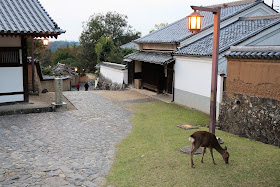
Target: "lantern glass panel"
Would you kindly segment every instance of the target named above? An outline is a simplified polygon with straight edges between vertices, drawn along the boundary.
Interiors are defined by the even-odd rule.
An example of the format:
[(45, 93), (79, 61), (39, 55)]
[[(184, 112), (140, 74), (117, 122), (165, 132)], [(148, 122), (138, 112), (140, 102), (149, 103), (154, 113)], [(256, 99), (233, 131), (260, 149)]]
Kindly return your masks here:
[(44, 46), (48, 46), (49, 44), (49, 40), (45, 38), (44, 40), (43, 38), (43, 44)]
[(197, 19), (196, 18), (198, 17), (191, 17), (191, 29), (197, 29), (197, 25), (196, 21)]
[(201, 29), (201, 17), (197, 17), (197, 29)]

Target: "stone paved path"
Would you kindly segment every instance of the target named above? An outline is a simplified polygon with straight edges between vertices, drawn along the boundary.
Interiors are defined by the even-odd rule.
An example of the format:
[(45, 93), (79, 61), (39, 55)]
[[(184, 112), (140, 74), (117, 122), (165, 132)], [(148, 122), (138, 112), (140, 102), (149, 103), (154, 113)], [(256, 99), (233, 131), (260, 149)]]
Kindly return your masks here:
[(73, 110), (62, 112), (33, 114), (6, 116), (0, 116), (0, 186), (41, 186), (45, 187), (66, 186), (100, 186), (106, 181), (104, 177), (109, 170), (112, 163), (115, 150), (115, 145), (130, 132), (132, 125), (129, 120), (133, 117), (133, 114), (92, 92), (65, 92), (64, 95), (75, 105), (78, 110)]

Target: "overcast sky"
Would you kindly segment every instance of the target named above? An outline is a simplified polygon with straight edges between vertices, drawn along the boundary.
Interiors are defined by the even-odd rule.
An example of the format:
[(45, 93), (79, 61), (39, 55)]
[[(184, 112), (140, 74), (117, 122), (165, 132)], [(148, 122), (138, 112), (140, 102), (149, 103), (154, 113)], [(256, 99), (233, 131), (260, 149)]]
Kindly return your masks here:
[[(57, 40), (78, 41), (83, 28), (83, 23), (87, 22), (90, 16), (96, 13), (105, 13), (109, 11), (115, 11), (128, 16), (128, 23), (136, 30), (141, 32), (143, 36), (149, 33), (150, 30), (153, 29), (155, 24), (164, 23), (171, 23), (189, 15), (192, 11), (190, 7), (192, 5), (201, 6), (201, 5), (205, 6), (209, 5), (218, 4), (235, 1), (236, 0), (164, 0), (115, 0), (39, 0), (43, 6), (53, 19), (62, 29), (66, 30), (66, 33), (59, 36)], [(271, 6), (272, 0), (265, 0), (265, 3)], [(280, 5), (280, 0), (274, 0), (274, 5)]]

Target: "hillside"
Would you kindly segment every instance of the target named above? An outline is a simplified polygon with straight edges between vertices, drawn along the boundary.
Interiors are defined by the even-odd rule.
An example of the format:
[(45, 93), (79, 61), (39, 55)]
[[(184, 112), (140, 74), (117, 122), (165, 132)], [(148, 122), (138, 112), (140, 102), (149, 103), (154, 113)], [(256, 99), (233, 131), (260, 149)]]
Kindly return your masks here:
[(68, 44), (68, 46), (72, 46), (76, 45), (76, 46), (80, 44), (79, 42), (75, 41), (50, 41), (49, 46), (47, 48), (51, 50), (52, 52), (57, 50), (59, 48), (67, 47)]

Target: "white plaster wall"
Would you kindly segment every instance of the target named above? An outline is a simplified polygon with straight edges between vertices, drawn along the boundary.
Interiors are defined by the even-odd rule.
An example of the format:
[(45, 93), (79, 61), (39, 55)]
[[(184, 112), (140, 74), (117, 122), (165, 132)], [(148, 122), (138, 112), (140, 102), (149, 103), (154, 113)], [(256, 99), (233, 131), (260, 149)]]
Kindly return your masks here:
[(20, 37), (8, 36), (10, 37), (6, 36), (0, 36), (0, 47), (21, 47), (21, 39)]
[(125, 70), (119, 70), (112, 68), (104, 66), (101, 65), (100, 68), (100, 72), (105, 78), (110, 79), (113, 83), (122, 84), (123, 84), (123, 80), (124, 81), (126, 85), (128, 82), (128, 76), (127, 78), (128, 74), (127, 69)]
[[(174, 82), (175, 89), (179, 89), (185, 91), (195, 94), (210, 98), (211, 90), (211, 82), (212, 62), (212, 58), (208, 57), (181, 57), (175, 56), (176, 62), (174, 67), (175, 73), (175, 84)], [(222, 89), (223, 79), (222, 77), (218, 75), (217, 84), (217, 102), (221, 104), (222, 94)]]
[(0, 93), (21, 92), (23, 92), (23, 67), (0, 67)]
[(0, 96), (0, 103), (15, 102), (20, 101), (24, 101), (24, 95), (22, 94), (17, 94), (19, 95), (14, 95)]
[[(0, 93), (23, 92), (23, 72), (22, 67), (1, 67), (0, 70)], [(23, 94), (19, 94), (17, 95), (8, 95), (0, 96), (0, 103), (12, 102), (19, 101), (24, 101), (24, 96)]]

